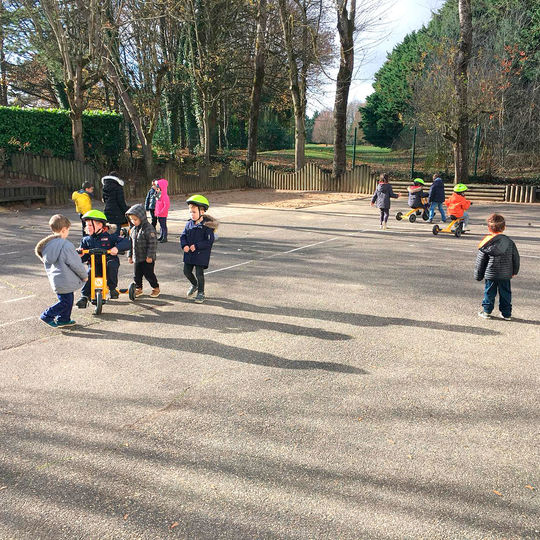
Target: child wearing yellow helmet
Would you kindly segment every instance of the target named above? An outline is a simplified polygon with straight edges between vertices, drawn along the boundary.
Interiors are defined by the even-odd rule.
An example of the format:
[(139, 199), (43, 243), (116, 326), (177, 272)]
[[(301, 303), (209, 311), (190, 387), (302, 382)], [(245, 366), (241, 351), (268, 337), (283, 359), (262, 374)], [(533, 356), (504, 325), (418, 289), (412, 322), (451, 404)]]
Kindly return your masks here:
[[(211, 250), (215, 237), (214, 233), (220, 222), (205, 213), (210, 205), (208, 199), (202, 195), (196, 194), (187, 199), (190, 217), (180, 238), (180, 242), (183, 252), (184, 274), (192, 285), (187, 294), (189, 299), (196, 294), (195, 303), (201, 303), (205, 302), (205, 287), (204, 270), (208, 268)], [(195, 269), (195, 277), (193, 273)]]
[(467, 211), (472, 203), (465, 198), (465, 192), (469, 189), (464, 183), (457, 183), (453, 189), (454, 193), (445, 201), (445, 205), (447, 206), (449, 215), (458, 218), (463, 218), (463, 231), (466, 231), (469, 221), (469, 214)]

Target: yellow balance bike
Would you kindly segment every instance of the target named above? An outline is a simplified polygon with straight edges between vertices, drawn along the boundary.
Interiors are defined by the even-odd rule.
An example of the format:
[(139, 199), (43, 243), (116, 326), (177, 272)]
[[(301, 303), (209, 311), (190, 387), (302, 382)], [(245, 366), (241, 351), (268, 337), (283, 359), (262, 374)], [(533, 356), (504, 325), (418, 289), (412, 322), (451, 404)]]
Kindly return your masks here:
[[(106, 299), (109, 293), (107, 282), (106, 255), (110, 254), (110, 250), (106, 250), (98, 248), (80, 251), (81, 254), (90, 254), (90, 266), (91, 270), (90, 277), (90, 283), (91, 287), (90, 294), (90, 302), (95, 306), (94, 311), (94, 315), (101, 315), (103, 305), (107, 301)], [(126, 289), (118, 289), (118, 293), (128, 294), (130, 300), (135, 301), (135, 284), (133, 283)], [(101, 256), (101, 266), (102, 272), (100, 276), (96, 275), (96, 256)]]
[(426, 209), (427, 199), (423, 198), (422, 201), (423, 207), (418, 208), (414, 208), (405, 213), (399, 212), (396, 213), (396, 220), (400, 221), (408, 218), (409, 222), (414, 223), (419, 215), (422, 215), (422, 219), (427, 222), (429, 218), (429, 211)]
[(450, 223), (443, 228), (440, 228), (439, 225), (434, 225), (432, 231), (434, 235), (438, 235), (439, 233), (443, 233), (454, 234), (458, 239), (463, 234), (464, 224), (462, 217), (457, 217), (451, 214), (450, 219)]

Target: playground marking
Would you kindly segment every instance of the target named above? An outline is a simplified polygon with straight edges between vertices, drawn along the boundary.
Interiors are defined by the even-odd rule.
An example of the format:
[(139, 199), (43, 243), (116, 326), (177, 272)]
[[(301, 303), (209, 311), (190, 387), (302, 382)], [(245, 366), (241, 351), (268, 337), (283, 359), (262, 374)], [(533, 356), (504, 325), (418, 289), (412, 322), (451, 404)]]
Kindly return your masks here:
[(35, 297), (35, 294), (33, 294), (27, 296), (13, 299), (2, 301), (2, 303), (8, 303), (15, 302), (26, 299)]
[(0, 324), (0, 327), (4, 327), (9, 325), (18, 324), (16, 323), (38, 318), (35, 316), (31, 316), (33, 317), (29, 317), (18, 320), (12, 321), (6, 323)]
[(10, 255), (14, 254), (21, 253), (21, 251), (11, 251), (13, 252), (1, 253), (0, 252), (0, 256)]

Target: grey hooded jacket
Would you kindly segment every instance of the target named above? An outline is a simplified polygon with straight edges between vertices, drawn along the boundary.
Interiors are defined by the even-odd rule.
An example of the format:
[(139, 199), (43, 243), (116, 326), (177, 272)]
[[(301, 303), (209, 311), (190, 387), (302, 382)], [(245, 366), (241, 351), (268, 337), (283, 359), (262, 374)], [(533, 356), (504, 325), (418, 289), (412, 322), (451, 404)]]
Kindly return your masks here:
[(57, 294), (68, 294), (80, 289), (87, 277), (87, 268), (82, 262), (72, 243), (58, 235), (52, 235), (45, 238), (38, 243), (35, 248), (35, 253), (44, 264), (53, 291)]
[(157, 250), (157, 235), (154, 227), (148, 222), (145, 209), (142, 204), (135, 204), (125, 213), (129, 220), (129, 215), (133, 215), (139, 218), (141, 221), (140, 225), (131, 228), (130, 232), (131, 246), (128, 253), (128, 257), (132, 257), (135, 264), (144, 262), (148, 258), (152, 258), (155, 262)]

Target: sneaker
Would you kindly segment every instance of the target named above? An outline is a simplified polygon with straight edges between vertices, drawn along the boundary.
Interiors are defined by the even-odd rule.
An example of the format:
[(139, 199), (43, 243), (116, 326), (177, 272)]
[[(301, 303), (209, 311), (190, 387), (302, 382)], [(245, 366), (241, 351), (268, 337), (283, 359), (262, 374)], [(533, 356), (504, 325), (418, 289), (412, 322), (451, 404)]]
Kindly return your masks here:
[(198, 293), (194, 301), (194, 302), (198, 304), (202, 304), (205, 300), (205, 296), (204, 293)]
[(71, 320), (67, 321), (58, 321), (56, 324), (57, 327), (67, 327), (76, 325), (76, 323), (74, 320)]
[(190, 289), (189, 289), (187, 293), (187, 297), (190, 298), (194, 296), (197, 293), (198, 289), (198, 285), (192, 285)]
[(110, 290), (109, 293), (108, 298), (111, 299), (117, 299), (119, 298), (119, 294), (118, 290)]
[(511, 319), (512, 321), (511, 316), (509, 316), (507, 317), (502, 314), (501, 313), (501, 318), (502, 318), (507, 321), (511, 321)]
[(380, 228), (382, 231), (383, 227), (383, 224), (380, 224)]
[(165, 237), (166, 238), (158, 239), (158, 242), (163, 243), (167, 243), (167, 238)]
[(478, 316), (485, 319), (490, 319), (492, 315), (484, 311), (482, 311), (478, 313)]
[(383, 230), (389, 229), (388, 228), (388, 226), (386, 222), (383, 224)]
[(86, 308), (88, 304), (88, 298), (84, 296), (81, 296), (81, 298), (75, 304), (77, 308), (82, 309)]
[(433, 219), (430, 219), (429, 218), (428, 223), (432, 224), (433, 223)]
[(53, 328), (55, 328), (59, 325), (55, 322), (57, 321), (51, 320), (53, 319), (48, 320), (41, 318), (40, 319), (41, 321), (49, 326)]
[(135, 291), (135, 297), (139, 297), (139, 296), (143, 295), (143, 289), (141, 288), (136, 288)]
[(153, 298), (157, 298), (160, 294), (160, 290), (159, 287), (155, 287), (157, 288), (153, 288), (149, 296)]

